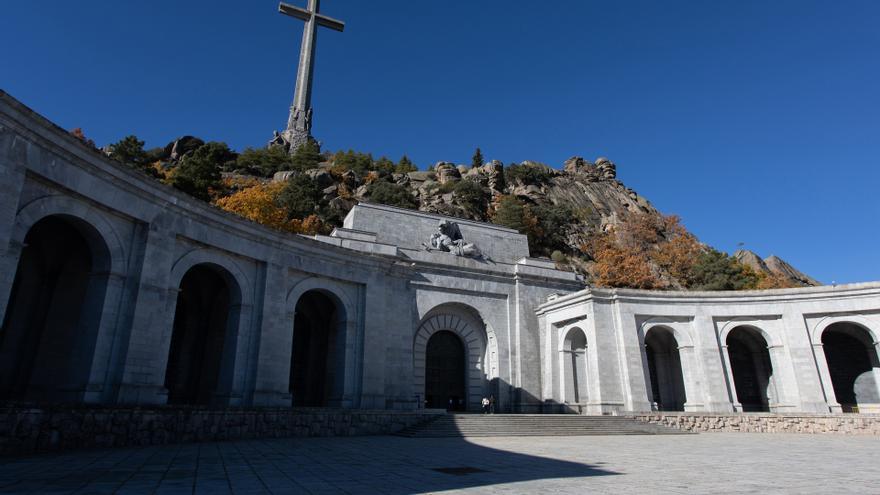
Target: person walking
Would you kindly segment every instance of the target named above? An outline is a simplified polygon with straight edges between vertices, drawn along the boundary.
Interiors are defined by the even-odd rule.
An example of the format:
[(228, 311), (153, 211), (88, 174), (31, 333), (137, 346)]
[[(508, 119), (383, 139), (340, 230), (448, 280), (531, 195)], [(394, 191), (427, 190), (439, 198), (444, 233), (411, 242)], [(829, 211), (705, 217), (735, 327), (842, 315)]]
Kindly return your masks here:
[(495, 400), (494, 395), (490, 395), (489, 400), (489, 410), (490, 414), (494, 414), (495, 412)]
[(490, 402), (489, 398), (483, 397), (481, 402), (484, 415), (485, 414), (489, 414)]

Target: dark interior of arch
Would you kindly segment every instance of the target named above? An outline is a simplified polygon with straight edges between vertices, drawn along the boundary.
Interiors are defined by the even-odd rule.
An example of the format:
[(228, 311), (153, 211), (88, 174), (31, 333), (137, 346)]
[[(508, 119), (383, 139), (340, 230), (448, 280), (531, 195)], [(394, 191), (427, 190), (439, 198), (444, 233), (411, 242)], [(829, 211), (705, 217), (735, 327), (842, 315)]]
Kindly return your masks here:
[(766, 340), (755, 330), (744, 327), (739, 327), (732, 330), (727, 337), (728, 353), (738, 400), (744, 412), (769, 412), (768, 389), (773, 372)]
[(214, 403), (217, 391), (231, 303), (231, 295), (228, 283), (215, 268), (207, 265), (197, 265), (189, 270), (181, 280), (174, 320), (172, 338), (166, 373), (165, 384), (169, 394), (168, 404), (207, 405)]
[(444, 408), (456, 411), (466, 411), (468, 399), (466, 393), (466, 371), (465, 348), (460, 338), (454, 332), (443, 330), (435, 333), (430, 337), (426, 346), (426, 359), (425, 392), (426, 408)]
[(678, 344), (671, 331), (661, 328), (654, 328), (648, 332), (645, 338), (645, 344), (652, 396), (652, 400), (661, 411), (683, 411), (686, 398), (683, 375)]
[(26, 234), (0, 336), (0, 393), (2, 399), (42, 402), (74, 402), (81, 400), (88, 377), (106, 285), (106, 258), (96, 251), (83, 234), (83, 230), (91, 227), (78, 224), (76, 220), (58, 216), (50, 216), (36, 223)]
[(302, 295), (296, 305), (290, 371), (290, 389), (293, 407), (316, 407), (332, 405), (341, 395), (341, 385), (337, 383), (342, 374), (341, 364), (344, 352), (340, 349), (342, 342), (338, 335), (340, 316), (335, 302), (328, 296), (318, 291), (309, 291)]
[(587, 399), (587, 393), (588, 387), (586, 373), (586, 350), (587, 344), (586, 337), (583, 331), (577, 327), (568, 332), (564, 345), (564, 372), (566, 386), (565, 395), (565, 401), (569, 403), (584, 403)]
[(842, 322), (830, 326), (822, 333), (822, 344), (829, 370), (835, 395), (844, 412), (857, 412), (858, 404), (873, 403), (880, 403), (880, 392), (871, 369), (878, 366), (876, 352), (871, 344), (872, 340), (868, 333), (862, 328), (853, 324)]

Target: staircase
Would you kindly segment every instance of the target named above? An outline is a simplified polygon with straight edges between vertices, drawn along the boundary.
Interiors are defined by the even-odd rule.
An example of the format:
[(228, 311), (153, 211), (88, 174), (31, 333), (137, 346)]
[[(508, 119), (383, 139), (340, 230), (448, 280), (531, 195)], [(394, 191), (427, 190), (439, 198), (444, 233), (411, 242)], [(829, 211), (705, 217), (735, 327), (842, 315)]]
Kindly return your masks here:
[(500, 436), (576, 436), (599, 435), (635, 435), (688, 434), (681, 430), (645, 423), (629, 418), (617, 416), (588, 416), (568, 414), (445, 414), (421, 424), (409, 427), (399, 432), (400, 436), (425, 438), (432, 437), (477, 437)]

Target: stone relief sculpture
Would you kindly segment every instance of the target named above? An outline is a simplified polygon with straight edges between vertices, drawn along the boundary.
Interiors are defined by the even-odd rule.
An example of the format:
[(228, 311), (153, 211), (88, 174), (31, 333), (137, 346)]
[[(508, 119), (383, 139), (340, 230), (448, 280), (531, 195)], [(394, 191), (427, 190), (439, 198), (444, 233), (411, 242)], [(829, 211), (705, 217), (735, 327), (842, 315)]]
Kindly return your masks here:
[(457, 224), (446, 220), (441, 220), (438, 225), (437, 231), (430, 236), (430, 244), (422, 244), (429, 251), (437, 251), (448, 252), (458, 256), (478, 258), (482, 255), (479, 249), (475, 244), (466, 242), (463, 238)]

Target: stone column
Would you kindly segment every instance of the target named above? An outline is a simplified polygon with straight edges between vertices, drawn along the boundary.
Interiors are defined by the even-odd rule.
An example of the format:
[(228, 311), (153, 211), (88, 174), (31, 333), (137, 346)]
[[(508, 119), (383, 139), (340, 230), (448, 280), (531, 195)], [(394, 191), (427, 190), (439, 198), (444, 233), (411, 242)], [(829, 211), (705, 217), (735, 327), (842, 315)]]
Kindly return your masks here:
[[(115, 340), (123, 336), (117, 335), (128, 330), (119, 326), (120, 320), (121, 307), (124, 297), (126, 278), (124, 274), (108, 273), (104, 274), (94, 274), (89, 284), (90, 288), (88, 298), (101, 298), (101, 300), (84, 301), (84, 308), (93, 303), (101, 306), (99, 321), (96, 326), (95, 345), (91, 355), (87, 360), (89, 371), (82, 401), (88, 403), (102, 403), (113, 399), (108, 389), (112, 389), (112, 385), (108, 380), (111, 376), (111, 367)], [(105, 284), (104, 289), (92, 294), (92, 289), (97, 284)]]
[(742, 404), (739, 402), (736, 390), (735, 379), (733, 373), (727, 344), (726, 343), (721, 345), (721, 349), (723, 358), (723, 363), (727, 380), (727, 387), (730, 398), (730, 404), (734, 412), (743, 412)]
[(835, 394), (831, 377), (824, 350), (824, 347), (821, 341), (812, 344), (814, 357), (828, 409), (832, 413), (842, 413), (842, 407), (838, 402)]
[(697, 366), (693, 345), (678, 346), (679, 358), (684, 383), (685, 401), (683, 408), (686, 411), (701, 411), (706, 410), (702, 402), (703, 392), (698, 379)]
[(167, 390), (163, 387), (178, 292), (178, 287), (169, 287), (169, 280), (172, 268), (175, 240), (174, 233), (165, 227), (164, 218), (158, 217), (149, 227), (138, 289), (132, 319), (131, 329), (119, 385), (118, 402), (124, 404), (163, 404), (167, 402)]
[(0, 125), (0, 225), (9, 227), (0, 230), (0, 322), (4, 321), (6, 309), (9, 299), (22, 247), (19, 242), (13, 242), (12, 236), (14, 229), (21, 194), (24, 187), (25, 179), (26, 148), (28, 143), (20, 137), (15, 135), (12, 130)]
[(286, 268), (274, 263), (268, 263), (266, 268), (264, 298), (256, 307), (261, 308), (263, 316), (260, 327), (254, 366), (256, 376), (254, 381), (253, 406), (289, 407), (292, 400), (289, 381), (293, 338), (294, 313), (296, 301), (292, 301), (293, 307), (286, 307)]

